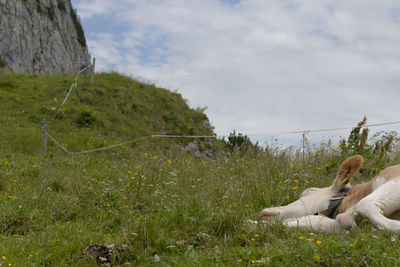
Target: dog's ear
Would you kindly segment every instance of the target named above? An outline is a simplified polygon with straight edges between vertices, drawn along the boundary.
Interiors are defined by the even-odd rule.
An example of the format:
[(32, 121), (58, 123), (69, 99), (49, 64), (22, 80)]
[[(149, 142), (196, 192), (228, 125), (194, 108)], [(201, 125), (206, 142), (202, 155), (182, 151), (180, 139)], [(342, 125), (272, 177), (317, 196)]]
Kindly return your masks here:
[(338, 171), (335, 181), (334, 181), (332, 186), (334, 191), (338, 191), (350, 182), (350, 180), (358, 171), (361, 167), (363, 163), (363, 157), (359, 155), (355, 155), (345, 160), (341, 165)]

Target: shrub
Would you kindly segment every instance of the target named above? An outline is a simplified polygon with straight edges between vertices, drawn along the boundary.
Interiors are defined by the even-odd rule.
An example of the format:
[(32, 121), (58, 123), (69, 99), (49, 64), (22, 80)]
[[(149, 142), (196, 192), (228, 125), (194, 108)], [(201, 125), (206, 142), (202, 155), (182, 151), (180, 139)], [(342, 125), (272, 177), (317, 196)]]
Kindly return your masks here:
[(258, 143), (254, 144), (251, 141), (249, 137), (240, 133), (236, 134), (235, 130), (232, 134), (231, 132), (226, 143), (228, 148), (232, 151), (248, 152), (252, 151), (253, 152), (259, 152), (262, 150), (258, 145)]
[(50, 19), (51, 20), (53, 21), (55, 18), (55, 7), (52, 5), (51, 5), (47, 8), (48, 16)]
[(7, 67), (7, 63), (4, 58), (5, 57), (0, 57), (0, 69), (3, 69)]
[(57, 3), (58, 7), (60, 10), (65, 12), (66, 11), (66, 7), (64, 1), (62, 0), (57, 0)]
[(138, 110), (138, 105), (136, 103), (132, 103), (131, 106), (132, 110), (135, 112), (139, 111)]
[(76, 120), (76, 124), (80, 127), (90, 127), (96, 120), (96, 119), (93, 114), (89, 111), (85, 111), (81, 112)]
[(361, 128), (366, 126), (367, 120), (364, 116), (363, 120), (358, 123), (356, 127), (353, 128), (347, 140), (347, 145), (344, 139), (341, 142), (342, 153), (358, 154), (366, 156), (375, 155), (382, 156), (386, 152), (390, 152), (394, 143), (399, 140), (396, 132), (386, 132), (382, 131), (377, 133), (371, 138), (368, 140), (369, 129), (364, 127), (361, 132)]
[(364, 147), (366, 143), (368, 136), (368, 132), (369, 132), (368, 128), (364, 128), (361, 134), (360, 132), (362, 127), (366, 125), (367, 121), (367, 119), (365, 115), (363, 119), (363, 120), (358, 123), (357, 126), (353, 128), (348, 138), (348, 148), (349, 148), (356, 154), (361, 154), (361, 156), (364, 152)]
[(72, 4), (70, 7), (70, 14), (72, 19), (77, 33), (78, 41), (81, 45), (82, 47), (86, 47), (86, 40), (84, 35), (84, 31), (80, 21), (77, 15), (76, 10), (72, 8)]
[(40, 13), (41, 11), (41, 7), (40, 0), (36, 0), (36, 7), (38, 12)]

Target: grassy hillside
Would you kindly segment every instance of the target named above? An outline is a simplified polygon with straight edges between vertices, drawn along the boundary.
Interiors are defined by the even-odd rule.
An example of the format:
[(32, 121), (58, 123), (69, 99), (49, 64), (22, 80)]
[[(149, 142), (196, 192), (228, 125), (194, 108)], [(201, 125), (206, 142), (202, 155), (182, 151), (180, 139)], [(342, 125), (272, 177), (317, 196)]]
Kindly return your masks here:
[[(7, 130), (0, 132), (1, 144), (5, 150), (25, 152), (35, 154), (41, 150), (41, 122), (44, 117), (49, 124), (48, 129), (49, 133), (73, 151), (87, 150), (121, 142), (135, 138), (155, 134), (200, 135), (213, 135), (213, 131), (205, 114), (200, 109), (196, 110), (189, 108), (180, 95), (151, 85), (141, 83), (126, 77), (114, 73), (110, 74), (97, 74), (95, 86), (91, 86), (89, 76), (79, 76), (78, 88), (74, 88), (66, 103), (54, 119), (56, 111), (63, 101), (74, 79), (67, 76), (54, 76), (10, 75), (0, 74), (0, 102), (3, 106), (0, 110), (0, 125)], [(54, 143), (50, 143), (50, 150), (54, 151), (52, 147)]]
[[(263, 207), (287, 204), (296, 199), (305, 188), (328, 186), (333, 182), (338, 165), (349, 155), (360, 152), (359, 134), (355, 133), (347, 144), (336, 145), (320, 140), (310, 140), (303, 151), (295, 148), (283, 149), (270, 144), (265, 151), (232, 149), (230, 156), (206, 160), (193, 156), (167, 140), (156, 139), (117, 149), (81, 155), (67, 155), (50, 143), (50, 154), (42, 155), (40, 123), (43, 116), (50, 121), (53, 113), (52, 108), (61, 102), (71, 81), (69, 77), (48, 77), (13, 75), (0, 78), (1, 127), (0, 152), (0, 263), (4, 266), (97, 266), (96, 260), (89, 258), (81, 253), (87, 246), (95, 244), (122, 244), (128, 247), (110, 260), (113, 266), (248, 266), (280, 265), (307, 266), (398, 266), (400, 243), (398, 235), (387, 233), (366, 225), (347, 233), (328, 235), (282, 227), (279, 223), (251, 230), (246, 224), (247, 219), (256, 220)], [(74, 91), (60, 118), (50, 124), (49, 130), (72, 150), (86, 149), (158, 132), (193, 134), (212, 134), (210, 127), (197, 127), (206, 121), (204, 115), (199, 111), (189, 109), (179, 95), (133, 81), (115, 74), (102, 74), (97, 77), (95, 87), (90, 87), (87, 78), (80, 80), (79, 90)], [(386, 166), (399, 162), (398, 142), (387, 146), (382, 143), (382, 149), (375, 150), (373, 145), (364, 146), (365, 166), (355, 178), (355, 182), (366, 181)], [(87, 125), (80, 123), (81, 112), (88, 112), (96, 119)]]

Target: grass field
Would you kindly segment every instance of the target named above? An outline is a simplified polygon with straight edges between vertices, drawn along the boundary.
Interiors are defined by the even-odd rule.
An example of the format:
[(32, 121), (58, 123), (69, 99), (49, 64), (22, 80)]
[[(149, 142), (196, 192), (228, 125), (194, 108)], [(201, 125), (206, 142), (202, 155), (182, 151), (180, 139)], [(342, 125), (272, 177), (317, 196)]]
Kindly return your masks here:
[[(3, 77), (0, 83), (1, 119), (0, 162), (0, 238), (1, 266), (97, 266), (96, 261), (83, 255), (82, 251), (91, 244), (121, 244), (127, 246), (125, 250), (113, 257), (111, 265), (154, 266), (228, 266), (245, 265), (264, 266), (310, 265), (343, 266), (399, 266), (400, 242), (398, 235), (380, 231), (366, 224), (348, 233), (329, 235), (294, 229), (287, 229), (278, 223), (251, 230), (246, 224), (247, 219), (258, 220), (259, 212), (265, 207), (286, 204), (297, 199), (300, 193), (307, 187), (319, 187), (331, 185), (340, 162), (356, 151), (318, 140), (310, 140), (304, 151), (294, 148), (285, 149), (268, 145), (265, 151), (242, 151), (238, 149), (231, 151), (228, 156), (205, 159), (192, 156), (170, 140), (156, 139), (97, 153), (73, 156), (65, 154), (51, 143), (48, 155), (43, 155), (41, 148), (40, 118), (45, 114), (54, 97), (45, 90), (54, 90), (54, 94), (69, 84), (69, 77), (48, 78), (19, 75)], [(187, 109), (184, 113), (194, 120), (189, 126), (176, 123), (169, 124), (161, 115), (145, 111), (137, 112), (139, 105), (127, 115), (120, 110), (118, 103), (122, 99), (110, 97), (106, 102), (81, 103), (93, 90), (84, 79), (83, 85), (86, 89), (78, 93), (66, 107), (65, 117), (55, 121), (52, 129), (57, 136), (73, 150), (91, 148), (147, 133), (156, 128), (148, 127), (151, 115), (156, 122), (151, 127), (160, 127), (175, 131), (201, 133), (201, 129), (197, 129), (195, 119), (204, 119), (200, 111)], [(368, 180), (386, 166), (399, 163), (398, 143), (393, 142), (389, 149), (374, 150), (372, 144), (365, 153), (365, 166), (353, 180), (357, 183)], [(102, 77), (104, 86), (123, 88), (132, 86), (133, 81), (110, 74)], [(120, 124), (130, 125), (129, 118), (137, 117), (133, 113), (150, 118), (137, 127), (141, 132), (130, 133), (130, 126), (118, 128), (110, 124), (118, 117)], [(76, 123), (83, 108), (97, 117), (93, 126), (83, 127)], [(167, 113), (174, 120), (185, 120), (170, 107)], [(19, 84), (28, 84), (25, 95)], [(101, 113), (100, 106), (107, 107), (106, 113)], [(43, 90), (38, 85), (50, 85)], [(31, 83), (37, 83), (35, 92)]]

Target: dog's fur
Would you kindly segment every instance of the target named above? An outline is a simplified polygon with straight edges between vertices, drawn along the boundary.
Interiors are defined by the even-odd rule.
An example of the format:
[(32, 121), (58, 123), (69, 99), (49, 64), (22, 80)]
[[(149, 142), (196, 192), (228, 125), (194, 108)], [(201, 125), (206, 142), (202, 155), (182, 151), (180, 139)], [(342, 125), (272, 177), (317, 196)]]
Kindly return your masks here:
[[(379, 228), (394, 232), (400, 232), (400, 165), (388, 167), (382, 171), (375, 177), (371, 181), (351, 187), (350, 182), (351, 178), (356, 174), (363, 164), (363, 158), (358, 155), (346, 159), (339, 168), (336, 178), (331, 186), (324, 188), (309, 188), (302, 193), (299, 200), (284, 206), (268, 208), (264, 209), (261, 213), (262, 220), (272, 221), (276, 219), (281, 219), (284, 225), (291, 227), (297, 227), (310, 230), (331, 233), (350, 228), (355, 227), (359, 218), (366, 218), (374, 225)], [(339, 192), (344, 190), (349, 190), (348, 194), (339, 204), (337, 216), (333, 219), (318, 213), (328, 209), (330, 199)]]

